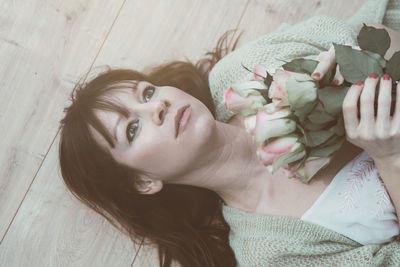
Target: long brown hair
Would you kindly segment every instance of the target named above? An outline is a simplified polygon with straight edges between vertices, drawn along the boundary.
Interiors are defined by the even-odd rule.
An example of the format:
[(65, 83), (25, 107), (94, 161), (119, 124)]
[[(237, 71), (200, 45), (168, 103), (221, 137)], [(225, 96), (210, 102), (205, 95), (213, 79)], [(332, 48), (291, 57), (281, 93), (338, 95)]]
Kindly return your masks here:
[(118, 88), (117, 84), (122, 81), (147, 81), (159, 86), (173, 86), (182, 90), (197, 98), (205, 104), (215, 117), (215, 109), (208, 84), (208, 73), (217, 61), (236, 47), (240, 34), (232, 46), (228, 45), (228, 36), (237, 30), (230, 30), (221, 36), (214, 50), (206, 53), (204, 58), (194, 64), (188, 61), (176, 61), (155, 67), (147, 74), (127, 69), (110, 69), (100, 74), (88, 83), (77, 84), (69, 97), (73, 103), (65, 109), (65, 116), (60, 122), (61, 133), (59, 147), (59, 156), (61, 172), (64, 182), (73, 195), (89, 207), (100, 214), (115, 227), (130, 236), (131, 240), (137, 244), (157, 244), (160, 266), (169, 267), (174, 259), (184, 266), (198, 267), (211, 266), (236, 266), (235, 254), (229, 245), (229, 227), (222, 215), (222, 200), (217, 193), (208, 189), (186, 185), (164, 184), (163, 189), (152, 195), (141, 194), (134, 185), (139, 183), (139, 171), (117, 163), (110, 154), (95, 142), (90, 132), (89, 125), (98, 131), (113, 148), (113, 140), (99, 120), (94, 114), (94, 110), (110, 110), (128, 117), (128, 111), (104, 98), (105, 93)]

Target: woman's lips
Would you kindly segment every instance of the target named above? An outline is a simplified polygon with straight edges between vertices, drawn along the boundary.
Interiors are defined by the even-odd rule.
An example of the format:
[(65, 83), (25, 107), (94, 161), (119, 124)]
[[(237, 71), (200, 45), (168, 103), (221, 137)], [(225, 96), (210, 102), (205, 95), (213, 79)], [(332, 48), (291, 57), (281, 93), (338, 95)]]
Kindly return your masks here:
[(178, 121), (178, 128), (176, 133), (176, 137), (183, 132), (184, 129), (189, 119), (191, 112), (191, 107), (188, 105), (184, 110), (182, 115), (180, 121)]
[(186, 105), (178, 109), (176, 114), (174, 118), (175, 135), (175, 139), (177, 137), (178, 133), (179, 126), (179, 122), (182, 116), (184, 110), (188, 107), (190, 106), (188, 105)]

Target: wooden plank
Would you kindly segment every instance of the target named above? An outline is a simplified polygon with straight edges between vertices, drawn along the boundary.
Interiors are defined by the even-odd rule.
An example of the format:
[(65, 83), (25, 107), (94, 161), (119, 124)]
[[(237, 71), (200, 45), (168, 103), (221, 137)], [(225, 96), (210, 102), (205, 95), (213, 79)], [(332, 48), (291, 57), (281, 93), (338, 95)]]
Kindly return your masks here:
[(205, 52), (214, 48), (220, 36), (227, 30), (236, 28), (247, 1), (239, 0), (221, 0), (217, 1), (207, 0), (167, 0), (161, 1), (157, 0), (139, 1), (127, 1), (108, 39), (95, 63), (96, 66), (107, 64), (114, 67), (142, 70), (143, 68), (173, 60), (182, 60), (186, 57), (192, 61), (200, 58)]
[[(220, 0), (216, 1), (210, 0), (166, 0), (162, 1), (154, 0), (146, 1), (128, 1), (122, 11), (108, 39), (95, 63), (96, 66), (107, 64), (114, 68), (128, 68), (140, 70), (150, 66), (174, 60), (182, 60), (186, 57), (193, 61), (199, 59), (205, 52), (214, 48), (219, 38), (227, 29), (235, 29), (248, 1), (240, 0)], [(158, 266), (158, 259), (155, 247), (145, 246), (139, 253), (132, 266)]]
[[(121, 5), (121, 1), (111, 3), (105, 0), (96, 0), (90, 4), (94, 7), (89, 9), (87, 1), (81, 0), (68, 1), (68, 5), (64, 5), (62, 1), (48, 3), (37, 0), (25, 2), (2, 1), (0, 17), (2, 27), (0, 33), (0, 57), (2, 62), (0, 66), (0, 116), (1, 120), (0, 127), (1, 138), (0, 143), (0, 208), (0, 236), (3, 236), (32, 180), (47, 152), (56, 134), (59, 121), (62, 116), (64, 104), (74, 84), (79, 78), (89, 68), (109, 29)], [(93, 8), (97, 6), (102, 6), (102, 8)]]
[[(134, 246), (130, 239), (113, 227), (102, 217), (79, 202), (67, 189), (60, 177), (58, 158), (58, 145), (53, 145), (45, 161), (27, 195), (0, 247), (0, 266), (130, 266), (139, 246)], [(59, 144), (58, 136), (54, 144)]]
[(344, 0), (338, 0), (334, 1), (326, 0), (278, 0), (251, 0), (241, 21), (239, 28), (244, 30), (244, 33), (239, 43), (239, 46), (264, 34), (271, 32), (283, 23), (294, 24), (301, 21), (316, 15), (326, 15), (346, 20), (351, 17), (366, 0), (356, 0), (352, 1)]
[[(91, 266), (100, 266), (96, 263), (106, 263), (110, 265), (129, 266), (135, 253), (130, 242), (123, 238), (121, 234), (111, 230), (109, 224), (67, 194), (57, 170), (58, 164), (57, 143), (55, 143), (43, 166), (41, 165), (56, 135), (65, 104), (74, 85), (86, 72), (91, 66), (113, 23), (124, 1), (93, 0), (49, 1), (34, 0), (32, 1), (2, 1), (0, 5), (0, 57), (2, 61), (0, 65), (0, 132), (2, 137), (0, 141), (0, 235), (0, 266)], [(34, 180), (36, 173), (41, 166), (39, 176)]]

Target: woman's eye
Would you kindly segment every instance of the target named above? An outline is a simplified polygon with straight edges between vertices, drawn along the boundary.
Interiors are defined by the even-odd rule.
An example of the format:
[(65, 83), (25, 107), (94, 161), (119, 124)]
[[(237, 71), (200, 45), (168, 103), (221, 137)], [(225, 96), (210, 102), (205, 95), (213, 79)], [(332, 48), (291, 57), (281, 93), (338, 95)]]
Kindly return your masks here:
[(138, 126), (138, 122), (137, 120), (133, 122), (128, 124), (128, 126), (126, 130), (126, 135), (129, 142), (130, 144), (135, 136)]
[[(147, 102), (148, 102), (154, 93), (155, 89), (155, 87), (151, 85), (148, 85), (143, 91), (143, 99)], [(150, 95), (149, 99), (145, 97), (147, 96)], [(150, 92), (150, 94), (147, 94), (147, 92)]]

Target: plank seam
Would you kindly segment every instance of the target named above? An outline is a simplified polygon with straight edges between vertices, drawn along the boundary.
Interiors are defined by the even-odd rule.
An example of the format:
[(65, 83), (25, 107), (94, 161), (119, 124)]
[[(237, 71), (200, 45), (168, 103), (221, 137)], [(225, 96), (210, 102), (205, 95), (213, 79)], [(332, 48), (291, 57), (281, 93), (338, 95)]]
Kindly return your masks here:
[(133, 267), (133, 265), (139, 253), (140, 249), (142, 249), (145, 238), (144, 236), (143, 238), (140, 245), (139, 246), (139, 247), (136, 253), (132, 263), (131, 266), (132, 267)]
[[(37, 176), (37, 175), (41, 168), (46, 158), (56, 139), (59, 134), (60, 130), (60, 128), (59, 128), (49, 147), (44, 156), (43, 159), (34, 175), (32, 180), (23, 197), (23, 198), (19, 204), (2, 238), (0, 241), (0, 247), (11, 226), (15, 218), (30, 189)], [(87, 77), (91, 70), (107, 39), (116, 21), (119, 16), (122, 9), (125, 4), (126, 0), (123, 0), (123, 2), (119, 10), (104, 39), (100, 47), (98, 52), (94, 58), (84, 78), (83, 83), (87, 78)]]

